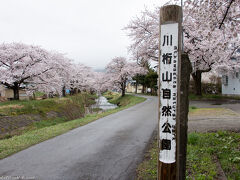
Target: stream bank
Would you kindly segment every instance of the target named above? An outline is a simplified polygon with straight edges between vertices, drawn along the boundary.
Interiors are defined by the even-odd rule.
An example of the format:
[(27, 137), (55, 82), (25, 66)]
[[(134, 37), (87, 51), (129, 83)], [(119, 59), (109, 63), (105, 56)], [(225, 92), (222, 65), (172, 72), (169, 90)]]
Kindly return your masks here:
[(91, 95), (86, 93), (82, 93), (77, 95), (60, 98), (53, 98), (41, 100), (19, 101), (12, 101), (0, 103), (0, 139), (10, 138), (15, 135), (20, 135), (26, 131), (38, 129), (45, 127), (50, 126), (80, 118), (84, 117), (85, 115), (89, 113), (89, 107), (95, 103), (96, 95)]

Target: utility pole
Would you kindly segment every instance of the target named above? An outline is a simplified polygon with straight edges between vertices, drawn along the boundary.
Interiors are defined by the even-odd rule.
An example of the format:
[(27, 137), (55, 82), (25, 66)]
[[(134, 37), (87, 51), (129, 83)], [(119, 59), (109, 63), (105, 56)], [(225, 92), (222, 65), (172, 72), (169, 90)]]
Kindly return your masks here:
[(159, 121), (158, 148), (159, 146), (158, 171), (158, 180), (174, 180), (185, 179), (186, 156), (187, 134), (188, 97), (188, 90), (191, 67), (190, 62), (187, 55), (182, 54), (182, 7), (175, 5), (168, 5), (170, 6), (165, 6), (160, 9), (160, 36), (159, 73), (159, 109), (158, 113)]

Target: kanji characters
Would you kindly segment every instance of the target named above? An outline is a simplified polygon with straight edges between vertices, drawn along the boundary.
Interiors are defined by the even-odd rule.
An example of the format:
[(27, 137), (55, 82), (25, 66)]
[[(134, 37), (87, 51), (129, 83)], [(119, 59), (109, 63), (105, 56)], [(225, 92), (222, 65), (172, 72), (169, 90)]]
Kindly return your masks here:
[(163, 72), (162, 75), (162, 81), (169, 81), (167, 82), (172, 81), (172, 74), (171, 72), (169, 77), (168, 75), (168, 71), (164, 74)]
[(172, 107), (170, 106), (163, 106), (162, 109), (162, 116), (171, 116), (172, 110), (171, 112)]
[(171, 99), (171, 90), (167, 88), (166, 89), (162, 89), (163, 93), (163, 99)]
[(161, 150), (163, 150), (172, 151), (174, 146), (176, 133), (176, 105), (177, 99), (176, 95), (177, 81), (177, 64), (178, 48), (175, 44), (176, 41), (173, 41), (173, 37), (174, 39), (176, 35), (167, 33), (162, 36), (161, 46), (164, 47), (161, 52), (160, 67), (161, 99), (161, 105), (160, 109), (161, 113), (160, 121), (161, 123), (160, 130), (160, 134), (162, 134), (161, 139)]
[(161, 145), (161, 149), (164, 150), (171, 150), (171, 140), (166, 139), (162, 139)]
[(165, 129), (161, 132), (167, 133), (171, 133), (171, 125), (168, 123), (164, 123), (162, 127), (163, 128)]
[(172, 53), (163, 53), (162, 58), (162, 62), (165, 64), (171, 64), (172, 58)]
[(161, 46), (166, 46), (164, 45), (169, 46), (169, 45), (172, 46), (172, 39), (173, 39), (171, 34), (169, 38), (169, 35), (164, 35), (163, 45)]

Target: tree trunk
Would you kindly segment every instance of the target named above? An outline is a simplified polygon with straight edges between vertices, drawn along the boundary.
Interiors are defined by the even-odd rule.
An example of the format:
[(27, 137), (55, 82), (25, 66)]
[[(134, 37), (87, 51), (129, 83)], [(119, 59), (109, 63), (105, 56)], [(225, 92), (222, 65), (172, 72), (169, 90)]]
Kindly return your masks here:
[(36, 100), (36, 96), (34, 91), (33, 94), (33, 99)]
[(123, 82), (121, 86), (123, 87), (121, 87), (122, 93), (122, 97), (126, 95), (125, 94), (126, 82), (124, 82), (124, 84)]
[(62, 96), (65, 97), (66, 97), (66, 88), (67, 87), (63, 86), (62, 91)]
[(70, 94), (71, 95), (75, 94), (74, 93), (73, 87), (72, 89), (71, 87)]
[(138, 83), (137, 79), (136, 81), (135, 92), (137, 94)]
[(142, 89), (142, 94), (146, 93), (145, 92), (145, 86), (143, 84)]
[(13, 89), (14, 95), (14, 100), (19, 100), (19, 87), (18, 83), (14, 83)]
[(125, 96), (125, 90), (126, 89), (122, 90), (122, 97)]
[(201, 83), (202, 71), (198, 70), (196, 72), (192, 73), (193, 81), (194, 79), (195, 90), (195, 94), (199, 96), (202, 96), (202, 90)]

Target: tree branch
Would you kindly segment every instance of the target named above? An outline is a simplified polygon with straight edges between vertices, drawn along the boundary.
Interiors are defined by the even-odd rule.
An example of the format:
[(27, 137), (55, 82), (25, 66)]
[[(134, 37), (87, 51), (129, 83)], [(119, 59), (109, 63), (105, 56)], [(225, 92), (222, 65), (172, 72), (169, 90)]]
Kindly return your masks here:
[(223, 18), (222, 21), (219, 26), (219, 29), (221, 29), (221, 25), (222, 26), (227, 15), (231, 5), (235, 0), (231, 0), (231, 1), (228, 6)]
[(6, 86), (8, 86), (6, 87), (11, 89), (13, 87), (11, 85), (5, 82), (4, 83), (0, 83), (2, 84)]

